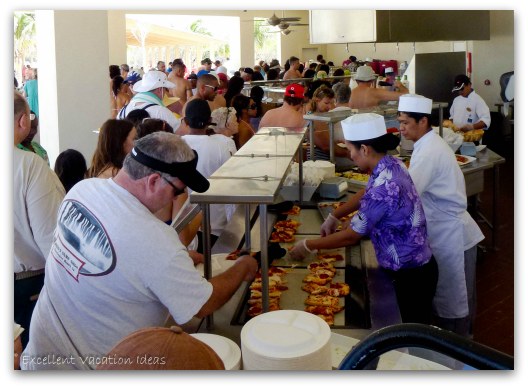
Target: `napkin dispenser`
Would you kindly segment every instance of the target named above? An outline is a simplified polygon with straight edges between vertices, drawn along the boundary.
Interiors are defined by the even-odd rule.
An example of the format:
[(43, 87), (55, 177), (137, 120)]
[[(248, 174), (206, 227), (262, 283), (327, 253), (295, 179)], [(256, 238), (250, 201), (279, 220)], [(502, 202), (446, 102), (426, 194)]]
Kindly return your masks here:
[(348, 184), (347, 180), (341, 177), (334, 177), (330, 178), (327, 178), (322, 181), (319, 187), (319, 195), (324, 198), (337, 199), (345, 195), (348, 189)]

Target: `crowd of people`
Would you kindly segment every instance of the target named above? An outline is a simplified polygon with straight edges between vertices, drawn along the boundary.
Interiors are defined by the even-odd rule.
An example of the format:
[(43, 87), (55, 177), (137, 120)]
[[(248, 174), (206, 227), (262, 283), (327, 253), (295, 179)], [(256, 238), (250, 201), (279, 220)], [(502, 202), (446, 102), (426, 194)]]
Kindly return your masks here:
[[(293, 55), (282, 68), (277, 60), (239, 69), (230, 75), (220, 60), (203, 59), (201, 68), (185, 77), (188, 69), (180, 58), (167, 65), (162, 61), (146, 73), (125, 65), (110, 65), (110, 106), (108, 118), (100, 127), (96, 148), (89, 165), (81, 153), (70, 148), (58, 154), (52, 171), (46, 151), (34, 139), (38, 129), (38, 100), (36, 108), (29, 95), (14, 91), (15, 240), (14, 249), (15, 323), (24, 329), (19, 339), (25, 356), (19, 360), (22, 369), (96, 369), (96, 362), (86, 362), (86, 355), (105, 355), (120, 339), (141, 328), (164, 325), (169, 314), (180, 325), (194, 317), (205, 317), (221, 307), (244, 281), (251, 281), (257, 272), (257, 260), (243, 254), (229, 270), (206, 281), (194, 266), (203, 261), (200, 213), (178, 235), (171, 226), (188, 202), (191, 191), (204, 192), (210, 187), (207, 179), (263, 127), (306, 127), (305, 115), (358, 108), (373, 108), (383, 101), (399, 101), (398, 116), (401, 131), (415, 146), (409, 169), (388, 153), (398, 145), (400, 139), (386, 131), (383, 117), (372, 113), (354, 114), (337, 125), (333, 146), (325, 123), (317, 122), (314, 139), (315, 158), (329, 160), (329, 148), (334, 146), (337, 165), (355, 166), (371, 174), (367, 187), (329, 215), (321, 228), (321, 238), (299, 241), (290, 253), (294, 257), (303, 258), (315, 250), (356, 244), (365, 236), (371, 237), (379, 263), (393, 280), (403, 322), (431, 323), (469, 337), (475, 309), (475, 288), (476, 246), (484, 237), (467, 212), (464, 178), (449, 147), (431, 128), (432, 101), (424, 96), (412, 95), (401, 85), (399, 92), (374, 87), (376, 76), (369, 65), (360, 66), (353, 55), (338, 69), (320, 55), (316, 62), (303, 64)], [(457, 76), (453, 91), (459, 94), (450, 113), (463, 130), (490, 127), (489, 115), (466, 75)], [(250, 81), (286, 79), (281, 106), (263, 109), (264, 90), (259, 86), (248, 86), (249, 96), (242, 92)], [(234, 205), (211, 206), (212, 244), (224, 230), (234, 210)], [(62, 357), (62, 363), (47, 364), (34, 358), (47, 353)], [(357, 210), (348, 226), (337, 232), (340, 218)], [(351, 72), (355, 72), (355, 88), (349, 85)]]

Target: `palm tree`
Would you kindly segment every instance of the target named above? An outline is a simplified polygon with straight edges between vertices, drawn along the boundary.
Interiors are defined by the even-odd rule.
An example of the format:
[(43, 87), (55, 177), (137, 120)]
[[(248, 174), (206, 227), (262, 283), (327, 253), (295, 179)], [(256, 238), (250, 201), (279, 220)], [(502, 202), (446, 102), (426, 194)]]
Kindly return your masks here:
[(14, 12), (14, 63), (17, 73), (22, 70), (25, 61), (28, 54), (35, 50), (36, 44), (35, 45), (36, 26), (34, 13), (28, 12)]
[(203, 20), (201, 19), (199, 19), (191, 23), (190, 27), (189, 27), (192, 32), (204, 35), (211, 36), (212, 36), (212, 33), (208, 31), (205, 27), (202, 26)]

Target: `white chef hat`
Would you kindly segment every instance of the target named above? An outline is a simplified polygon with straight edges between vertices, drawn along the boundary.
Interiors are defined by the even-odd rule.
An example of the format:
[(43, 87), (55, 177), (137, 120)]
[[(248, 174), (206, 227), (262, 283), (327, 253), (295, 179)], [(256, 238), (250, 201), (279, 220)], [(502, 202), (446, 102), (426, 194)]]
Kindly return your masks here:
[(423, 96), (415, 94), (406, 94), (399, 97), (398, 111), (403, 112), (420, 113), (427, 114), (431, 114), (432, 108), (432, 100)]
[(350, 116), (341, 122), (341, 125), (345, 139), (351, 141), (359, 141), (368, 140), (380, 137), (387, 134), (387, 132), (384, 117), (375, 113), (363, 113)]

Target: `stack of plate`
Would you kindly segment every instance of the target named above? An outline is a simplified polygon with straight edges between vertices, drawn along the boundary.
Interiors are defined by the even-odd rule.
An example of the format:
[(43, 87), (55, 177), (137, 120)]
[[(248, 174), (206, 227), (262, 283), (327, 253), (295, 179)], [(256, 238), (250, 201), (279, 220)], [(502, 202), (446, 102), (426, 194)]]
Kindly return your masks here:
[(331, 332), (327, 323), (315, 315), (303, 311), (293, 310), (280, 310), (262, 314), (252, 319), (245, 324), (241, 333), (241, 342), (243, 366), (243, 370), (332, 370), (331, 344), (330, 340)]
[(222, 360), (224, 363), (225, 370), (239, 370), (241, 366), (241, 351), (237, 344), (228, 338), (214, 334), (202, 333), (194, 333), (190, 335), (206, 344), (214, 350)]

